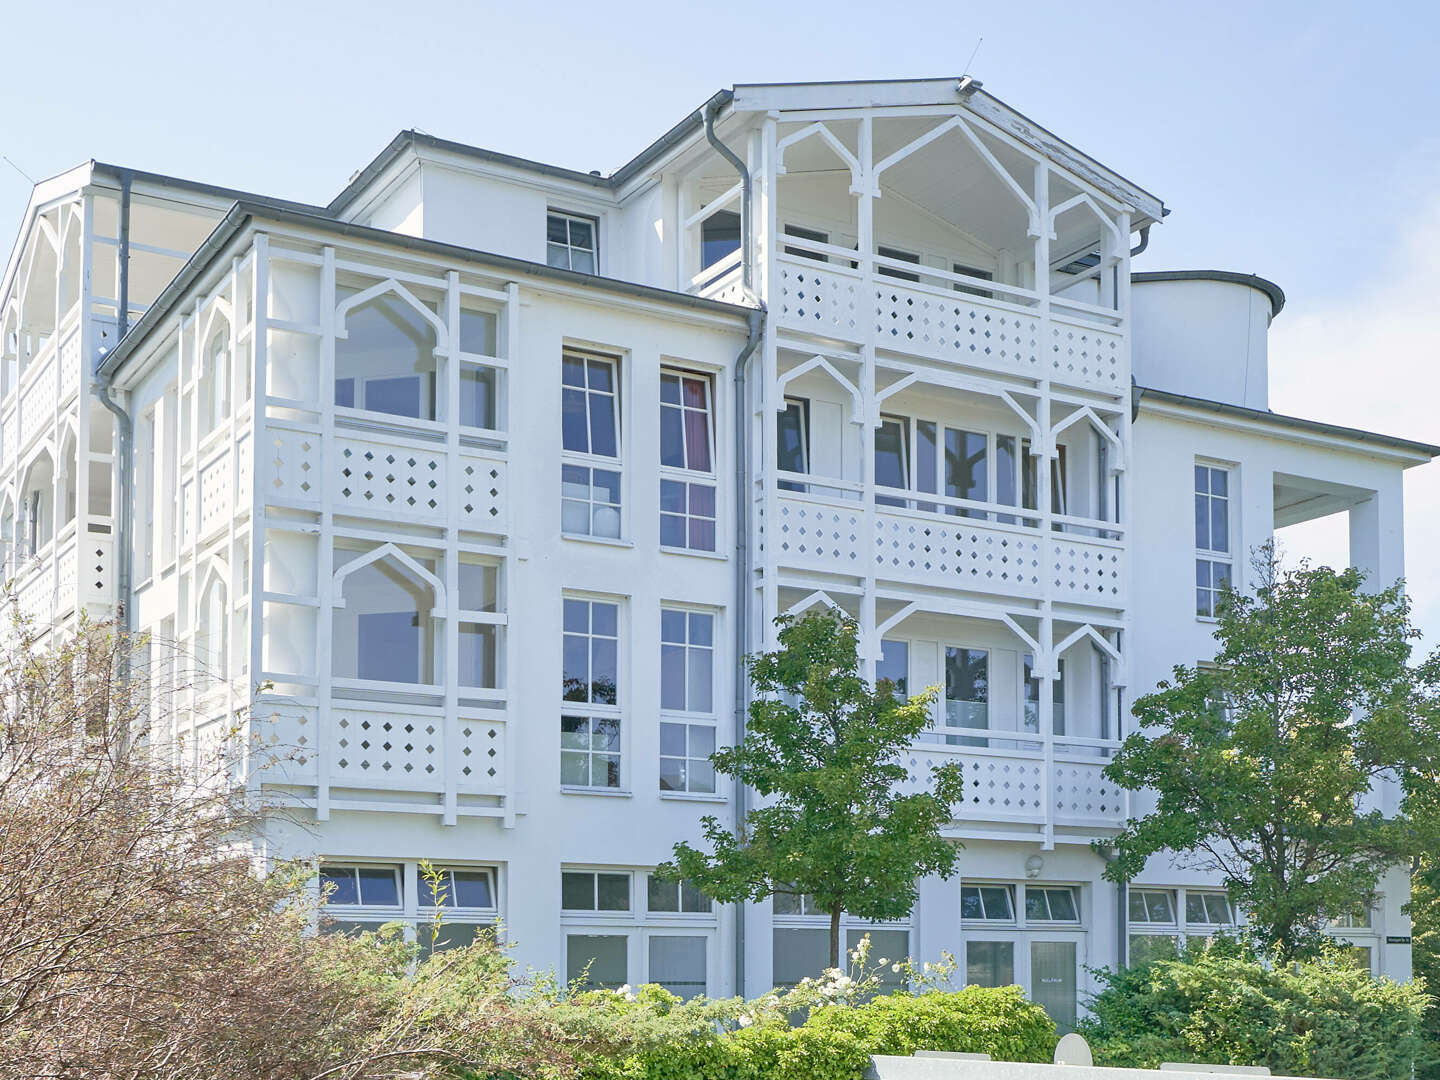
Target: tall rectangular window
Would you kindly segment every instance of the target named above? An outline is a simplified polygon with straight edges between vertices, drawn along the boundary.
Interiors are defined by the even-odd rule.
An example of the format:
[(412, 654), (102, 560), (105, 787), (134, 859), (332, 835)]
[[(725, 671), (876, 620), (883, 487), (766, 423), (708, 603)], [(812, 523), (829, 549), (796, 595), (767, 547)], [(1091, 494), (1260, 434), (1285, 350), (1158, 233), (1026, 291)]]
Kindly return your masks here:
[(1231, 553), (1230, 489), (1230, 471), (1224, 468), (1197, 463), (1194, 468), (1194, 502), (1196, 558), (1196, 616), (1210, 619), (1217, 615), (1220, 597), (1232, 580), (1233, 557)]
[[(809, 402), (805, 399), (786, 398), (784, 410), (777, 415), (777, 470), (798, 474), (809, 474)], [(796, 481), (781, 479), (777, 486), (782, 490), (805, 491), (805, 485)]]
[[(1033, 733), (1040, 733), (1039, 710), (1042, 680), (1034, 673), (1034, 659), (1032, 654), (1024, 654), (1023, 659), (1024, 703), (1024, 730)], [(1057, 663), (1056, 677), (1052, 682), (1052, 713), (1053, 735), (1065, 736), (1065, 661), (1061, 658)]]
[[(874, 481), (878, 487), (905, 489), (909, 487), (910, 461), (909, 435), (910, 424), (908, 419), (901, 417), (883, 417), (881, 424), (874, 434)], [(907, 500), (891, 495), (876, 495), (876, 503), (881, 505), (904, 506)]]
[[(988, 697), (989, 655), (986, 650), (952, 646), (945, 649), (945, 724), (947, 728), (964, 728), (984, 730), (988, 728)], [(985, 745), (985, 739), (969, 738), (946, 734), (945, 741), (953, 745)]]
[(563, 786), (619, 790), (622, 781), (621, 702), (619, 687), (619, 607), (613, 602), (566, 597), (563, 602), (561, 762), (561, 782)]
[(661, 372), (660, 434), (661, 438), (660, 521), (660, 541), (663, 546), (713, 552), (716, 548), (716, 501), (712, 385), (709, 377), (683, 372), (666, 370)]
[(701, 224), (701, 270), (707, 268), (739, 250), (742, 240), (740, 214), (730, 210), (719, 210), (707, 217)]
[(622, 477), (620, 466), (620, 425), (621, 421), (618, 362), (615, 358), (566, 353), (562, 363), (562, 533), (617, 538), (621, 535)]
[(902, 699), (908, 698), (909, 641), (885, 639), (881, 644), (881, 658), (877, 661), (875, 675), (876, 683), (888, 682), (896, 696)]
[(598, 226), (596, 218), (559, 211), (551, 210), (547, 215), (547, 261), (550, 266), (593, 274), (597, 272), (598, 262)]
[(714, 614), (676, 609), (661, 610), (661, 654), (660, 659), (661, 703), (659, 783), (660, 791), (714, 794), (716, 790), (715, 769), (709, 758), (716, 750), (716, 725), (714, 705)]

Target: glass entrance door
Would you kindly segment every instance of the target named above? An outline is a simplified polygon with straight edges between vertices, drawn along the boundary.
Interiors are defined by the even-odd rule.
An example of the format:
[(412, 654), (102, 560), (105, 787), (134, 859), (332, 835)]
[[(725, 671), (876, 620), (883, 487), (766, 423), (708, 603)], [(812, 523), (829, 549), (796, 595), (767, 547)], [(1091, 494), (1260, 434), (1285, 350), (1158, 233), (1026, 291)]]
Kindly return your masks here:
[(1075, 941), (1032, 941), (1030, 950), (1032, 999), (1043, 1007), (1062, 1033), (1073, 1030), (1077, 1019), (1077, 946)]

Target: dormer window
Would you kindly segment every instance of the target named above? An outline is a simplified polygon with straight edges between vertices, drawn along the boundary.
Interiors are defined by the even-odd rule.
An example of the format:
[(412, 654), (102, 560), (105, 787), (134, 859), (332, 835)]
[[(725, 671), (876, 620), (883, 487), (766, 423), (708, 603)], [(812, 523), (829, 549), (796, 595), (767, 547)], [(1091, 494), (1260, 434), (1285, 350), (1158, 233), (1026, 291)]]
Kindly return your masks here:
[(593, 274), (598, 271), (598, 223), (595, 218), (553, 210), (547, 215), (547, 261), (550, 266)]

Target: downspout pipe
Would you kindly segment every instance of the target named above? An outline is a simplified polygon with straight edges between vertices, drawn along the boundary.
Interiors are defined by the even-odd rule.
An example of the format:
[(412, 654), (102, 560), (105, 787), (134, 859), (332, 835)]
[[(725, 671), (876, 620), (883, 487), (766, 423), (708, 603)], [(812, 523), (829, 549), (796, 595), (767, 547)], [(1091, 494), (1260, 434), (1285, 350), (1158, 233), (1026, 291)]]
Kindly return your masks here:
[[(750, 523), (751, 491), (749, 468), (749, 397), (748, 368), (752, 357), (763, 338), (767, 312), (754, 291), (754, 251), (752, 227), (753, 180), (745, 162), (717, 137), (714, 125), (724, 100), (713, 100), (702, 110), (706, 140), (736, 171), (741, 181), (741, 262), (743, 291), (754, 307), (749, 311), (747, 341), (736, 358), (734, 371), (735, 553), (734, 642), (735, 646), (734, 707), (735, 743), (742, 742), (746, 731), (748, 688), (747, 676), (741, 658), (748, 652), (748, 629), (750, 614), (751, 575), (748, 533)], [(735, 904), (734, 942), (735, 994), (745, 996), (745, 905)], [(733, 801), (737, 829), (748, 813), (748, 790), (739, 777), (735, 779)]]
[[(128, 638), (133, 633), (134, 623), (131, 601), (133, 564), (132, 523), (133, 516), (134, 426), (130, 414), (114, 400), (108, 375), (96, 370), (93, 386), (95, 395), (102, 405), (115, 416), (117, 427), (117, 493), (118, 512), (114, 516), (116, 527), (113, 539), (115, 545), (117, 572), (117, 613), (122, 632)], [(131, 200), (131, 173), (120, 171), (121, 197), (119, 214), (117, 344), (128, 331), (128, 301), (129, 243)], [(129, 647), (121, 650), (119, 674), (122, 682), (128, 682), (130, 675)]]

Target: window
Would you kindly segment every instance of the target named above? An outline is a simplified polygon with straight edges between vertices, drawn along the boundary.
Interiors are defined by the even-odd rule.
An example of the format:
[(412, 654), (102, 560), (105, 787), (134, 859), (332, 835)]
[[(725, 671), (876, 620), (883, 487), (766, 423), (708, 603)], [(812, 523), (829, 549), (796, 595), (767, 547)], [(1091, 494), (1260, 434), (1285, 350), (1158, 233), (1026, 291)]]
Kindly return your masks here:
[(1232, 577), (1229, 470), (1197, 463), (1194, 468), (1195, 487), (1196, 589), (1196, 613), (1199, 618), (1214, 618), (1218, 612), (1218, 602), (1224, 590), (1230, 586)]
[[(436, 327), (421, 309), (434, 316), (437, 305), (417, 299), (411, 293), (384, 292), (344, 313), (343, 334), (336, 334), (334, 403), (338, 406), (414, 419), (436, 420)], [(360, 290), (339, 286), (337, 296), (343, 301)]]
[(320, 881), (324, 902), (330, 906), (399, 907), (401, 903), (401, 869), (397, 866), (370, 867), (360, 866), (339, 866), (326, 864), (321, 866)]
[(1015, 985), (1014, 941), (984, 941), (970, 940), (965, 943), (966, 971), (966, 985), (986, 987), (999, 987)]
[[(952, 263), (952, 273), (988, 281), (993, 280), (993, 271), (979, 268), (959, 263)], [(954, 283), (954, 291), (990, 299), (994, 295), (992, 291), (977, 287), (959, 283)]]
[[(436, 676), (436, 644), (432, 610), (434, 606), (433, 587), (416, 572), (417, 565), (433, 575), (435, 566), (428, 560), (411, 560), (415, 565), (383, 556), (344, 576), (340, 588), (343, 605), (334, 609), (332, 644), (332, 672), (336, 677), (402, 684), (433, 684)], [(336, 550), (336, 562), (342, 565), (363, 557), (362, 551)]]
[[(828, 232), (791, 224), (786, 224), (783, 229), (784, 234), (802, 240), (807, 240), (821, 244), (828, 244), (829, 240)], [(828, 256), (824, 253), (815, 251), (807, 247), (786, 246), (783, 250), (785, 254), (813, 260), (820, 262), (829, 262)]]
[(814, 896), (810, 894), (802, 894), (791, 891), (787, 892), (776, 891), (772, 896), (772, 906), (773, 914), (780, 915), (810, 916), (815, 915), (828, 916), (828, 912), (817, 907)]
[[(772, 894), (773, 928), (773, 981), (778, 988), (791, 988), (805, 978), (819, 976), (829, 965), (829, 913), (817, 907), (813, 895), (789, 892)], [(885, 959), (883, 970), (876, 972), (884, 992), (900, 989), (902, 979), (888, 966), (909, 956), (909, 930), (903, 925), (869, 923), (842, 912), (841, 921), (844, 948), (849, 952), (854, 950), (867, 935), (870, 939), (869, 962), (875, 966)], [(842, 956), (841, 967), (848, 968), (848, 961)]]
[(197, 637), (197, 659), (202, 667), (199, 676), (200, 682), (215, 686), (228, 679), (229, 641), (229, 616), (225, 585), (218, 574), (212, 574), (201, 599)]
[(881, 658), (877, 661), (875, 677), (877, 684), (888, 681), (897, 697), (904, 699), (908, 696), (909, 642), (885, 639), (881, 644)]
[(565, 709), (561, 719), (561, 783), (566, 786), (617, 789), (621, 786), (621, 723), (618, 687), (618, 604), (566, 597), (563, 602), (562, 700), (591, 706), (585, 711)]
[(448, 909), (462, 908), (491, 909), (496, 906), (493, 874), (489, 869), (473, 870), (438, 868), (432, 871), (433, 877), (421, 873), (419, 879), (420, 905), (426, 908), (442, 907)]
[[(1068, 513), (1067, 488), (1067, 446), (1057, 445), (1058, 456), (1050, 462), (1051, 513), (1062, 515)], [(1022, 473), (1022, 506), (1027, 509), (1038, 509), (1038, 458), (1031, 453), (1031, 445), (1028, 439), (1023, 439), (1021, 445)]]
[(563, 871), (562, 876), (562, 909), (568, 911), (631, 911), (631, 874), (627, 872)]
[(1148, 890), (1131, 888), (1128, 893), (1128, 915), (1130, 923), (1169, 924), (1176, 924), (1175, 894), (1172, 890)]
[(716, 749), (713, 691), (714, 614), (674, 609), (661, 609), (661, 708), (663, 714), (700, 714), (701, 722), (678, 722), (662, 719), (660, 726), (659, 788), (663, 791), (713, 795), (716, 790), (715, 770), (709, 759)]
[[(1024, 654), (1023, 659), (1024, 703), (1024, 731), (1039, 734), (1039, 706), (1042, 680), (1033, 672), (1034, 662), (1033, 654)], [(1053, 734), (1062, 736), (1066, 733), (1065, 720), (1065, 684), (1066, 662), (1061, 658), (1057, 663), (1057, 677), (1051, 681), (1052, 693), (1052, 720)]]
[(1014, 921), (1013, 887), (1008, 885), (961, 885), (961, 917), (966, 920), (1002, 921), (1009, 922)]
[(562, 382), (562, 444), (563, 448), (561, 529), (563, 533), (618, 538), (621, 534), (621, 473), (619, 469), (619, 410), (618, 365), (616, 359), (567, 353), (563, 359)]
[(592, 274), (597, 273), (598, 265), (597, 255), (598, 247), (597, 242), (598, 224), (595, 218), (551, 210), (547, 216), (547, 261), (550, 266)]
[(1358, 904), (1355, 908), (1333, 919), (1330, 925), (1334, 928), (1368, 928), (1372, 926), (1371, 912), (1369, 908)]
[[(785, 408), (777, 417), (777, 469), (782, 472), (809, 474), (809, 402), (805, 399), (786, 398)], [(782, 490), (803, 491), (807, 488), (803, 483), (781, 479), (777, 485)]]
[(566, 970), (569, 981), (583, 979), (587, 988), (616, 988), (627, 983), (657, 982), (684, 1000), (707, 992), (708, 955), (717, 923), (713, 903), (689, 882), (657, 879), (653, 874), (645, 874), (643, 913), (632, 890), (635, 875), (632, 871), (562, 870), (562, 907), (566, 930)]
[(1160, 960), (1175, 958), (1178, 954), (1178, 937), (1171, 935), (1137, 934), (1131, 933), (1128, 939), (1128, 964), (1133, 967), (1142, 966)]
[(701, 270), (707, 268), (739, 250), (742, 242), (740, 214), (729, 210), (719, 210), (707, 217), (701, 225)]
[[(909, 439), (910, 423), (903, 418), (885, 417), (874, 435), (874, 481), (877, 486), (904, 489), (909, 487), (910, 466)], [(888, 495), (882, 496), (877, 494), (875, 502), (881, 505), (906, 506), (906, 499)]]
[[(951, 646), (945, 649), (945, 728), (966, 728), (984, 730), (988, 728), (988, 697), (989, 655), (986, 650)], [(985, 745), (985, 740), (946, 734), (945, 743), (952, 745)]]
[(716, 494), (713, 434), (712, 382), (708, 377), (675, 371), (662, 371), (660, 415), (661, 459), (660, 499), (660, 541), (663, 546), (713, 552), (716, 547)]
[(214, 332), (206, 346), (202, 360), (199, 394), (200, 404), (200, 433), (202, 437), (212, 431), (229, 416), (231, 372), (230, 336), (228, 326), (223, 325)]
[(1026, 885), (1025, 890), (1025, 916), (1027, 921), (1079, 922), (1079, 913), (1076, 890), (1070, 887), (1034, 886)]
[(647, 877), (647, 910), (652, 913), (710, 913), (713, 909), (713, 901), (688, 880), (661, 879), (650, 873)]
[(1187, 925), (1209, 925), (1224, 926), (1234, 924), (1233, 912), (1225, 893), (1187, 890), (1185, 907)]
[[(882, 258), (894, 260), (919, 265), (921, 257), (916, 253), (880, 245), (877, 249), (877, 254)], [(876, 274), (914, 282), (920, 281), (919, 274), (891, 266), (877, 265)]]

